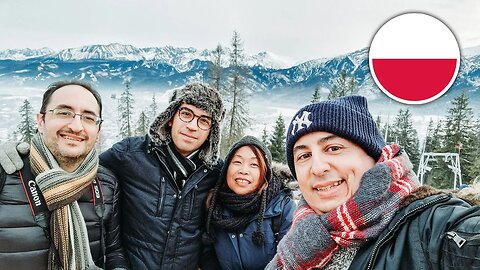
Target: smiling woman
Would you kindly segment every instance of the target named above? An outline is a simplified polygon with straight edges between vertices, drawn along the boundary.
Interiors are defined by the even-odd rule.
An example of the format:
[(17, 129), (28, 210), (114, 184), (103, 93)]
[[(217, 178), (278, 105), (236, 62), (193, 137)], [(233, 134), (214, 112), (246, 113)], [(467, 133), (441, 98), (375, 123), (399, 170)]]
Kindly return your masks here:
[(213, 242), (218, 260), (211, 260), (208, 269), (213, 269), (219, 266), (223, 269), (263, 269), (275, 254), (277, 243), (290, 227), (295, 204), (292, 198), (290, 189), (285, 186), (286, 182), (292, 178), (291, 174), (271, 166), (271, 154), (264, 144), (254, 137), (246, 136), (232, 146), (226, 157), (222, 172), (216, 186), (213, 190), (209, 203), (207, 223), (207, 232), (204, 238), (207, 244)]
[(260, 190), (260, 188), (264, 188), (265, 178), (267, 167), (259, 149), (254, 146), (246, 146), (241, 147), (236, 150), (228, 166), (227, 175), (227, 185), (233, 192), (239, 195), (248, 195)]

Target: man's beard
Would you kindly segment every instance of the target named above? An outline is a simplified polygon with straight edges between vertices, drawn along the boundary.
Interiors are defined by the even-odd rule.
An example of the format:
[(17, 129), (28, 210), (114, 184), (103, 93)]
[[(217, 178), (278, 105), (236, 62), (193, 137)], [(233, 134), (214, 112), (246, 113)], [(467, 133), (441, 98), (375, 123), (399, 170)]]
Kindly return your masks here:
[(70, 157), (71, 156), (66, 156), (60, 153), (54, 153), (57, 152), (61, 152), (57, 149), (53, 152), (52, 153), (53, 155), (57, 161), (60, 167), (71, 168), (76, 168), (82, 163), (85, 158), (87, 154), (87, 153), (76, 156)]

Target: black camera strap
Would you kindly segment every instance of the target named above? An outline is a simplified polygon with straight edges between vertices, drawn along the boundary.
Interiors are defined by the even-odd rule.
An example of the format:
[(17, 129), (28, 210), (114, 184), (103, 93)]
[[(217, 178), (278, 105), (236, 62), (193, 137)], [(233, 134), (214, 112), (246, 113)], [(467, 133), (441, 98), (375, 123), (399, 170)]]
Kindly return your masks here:
[[(46, 238), (50, 239), (49, 227), (50, 217), (50, 212), (48, 209), (43, 195), (36, 183), (35, 178), (31, 172), (29, 162), (24, 162), (24, 166), (21, 171), (18, 172), (31, 210), (35, 221), (44, 231)], [(102, 190), (99, 184), (97, 176), (92, 182), (91, 187), (93, 203), (96, 215), (100, 218), (103, 227), (104, 199)], [(102, 235), (103, 233), (103, 228), (102, 229)]]
[(50, 213), (48, 210), (44, 197), (41, 191), (37, 185), (34, 177), (30, 170), (30, 162), (24, 162), (24, 167), (18, 172), (29, 204), (35, 221), (44, 231), (46, 238), (50, 239), (49, 227)]

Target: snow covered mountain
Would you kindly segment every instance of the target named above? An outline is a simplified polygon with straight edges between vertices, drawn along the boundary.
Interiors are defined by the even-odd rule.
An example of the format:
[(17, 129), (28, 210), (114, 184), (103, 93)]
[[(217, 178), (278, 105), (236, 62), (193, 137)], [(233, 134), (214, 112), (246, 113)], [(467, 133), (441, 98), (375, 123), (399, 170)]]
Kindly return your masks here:
[(138, 61), (142, 60), (142, 50), (130, 45), (123, 45), (116, 43), (103, 46), (105, 45), (96, 45), (86, 46), (75, 48), (65, 49), (52, 56), (58, 59), (64, 61), (71, 61), (92, 60), (96, 59), (101, 60), (119, 60), (134, 61)]
[(24, 60), (37, 57), (42, 57), (50, 55), (54, 53), (55, 52), (51, 49), (44, 47), (45, 48), (37, 49), (28, 49), (30, 48), (22, 49), (9, 49), (1, 51), (0, 52), (0, 59), (3, 60)]
[[(146, 108), (150, 102), (152, 92), (158, 93), (158, 101), (166, 107), (167, 90), (192, 81), (209, 81), (208, 71), (212, 57), (210, 50), (200, 50), (193, 48), (160, 47), (138, 48), (128, 45), (112, 44), (108, 45), (94, 45), (67, 49), (56, 52), (47, 48), (0, 51), (0, 140), (6, 139), (18, 122), (18, 109), (24, 99), (28, 98), (37, 109), (40, 104), (42, 94), (47, 85), (54, 81), (62, 80), (83, 79), (93, 84), (102, 94), (105, 103), (107, 123), (102, 129), (112, 143), (116, 140), (117, 128), (115, 120), (117, 100), (112, 97), (124, 90), (123, 80), (130, 77), (138, 108)], [(480, 108), (480, 51), (475, 48), (464, 50), (459, 74), (452, 88), (444, 95), (434, 102), (422, 105), (405, 105), (392, 101), (377, 88), (370, 74), (368, 63), (368, 47), (346, 54), (331, 58), (318, 58), (296, 64), (287, 58), (278, 56), (269, 52), (263, 52), (253, 55), (246, 55), (247, 73), (246, 87), (252, 93), (250, 102), (253, 119), (250, 129), (253, 135), (267, 126), (272, 129), (277, 116), (282, 113), (288, 120), (296, 110), (310, 101), (315, 87), (321, 87), (322, 100), (326, 97), (332, 81), (339, 75), (342, 70), (346, 70), (349, 76), (354, 76), (359, 93), (369, 98), (369, 106), (375, 115), (381, 115), (383, 120), (392, 119), (398, 109), (408, 107), (416, 117), (415, 121), (420, 134), (425, 134), (428, 123), (431, 118), (437, 119), (445, 114), (451, 100), (461, 92), (468, 92), (471, 108)], [(228, 65), (228, 48), (226, 48), (222, 73), (226, 79), (231, 71)]]
[[(105, 45), (92, 45), (66, 49), (56, 52), (48, 48), (36, 49), (11, 49), (0, 51), (0, 60), (24, 60), (37, 57), (52, 58), (64, 61), (106, 60), (119, 61), (150, 61), (167, 63), (182, 71), (188, 66), (188, 62), (196, 59), (206, 61), (211, 60), (211, 51), (207, 50), (198, 50), (194, 48), (182, 48), (170, 46), (158, 47), (137, 48), (131, 45), (124, 45), (116, 43)], [(246, 64), (250, 66), (258, 65), (271, 68), (284, 68), (292, 66), (294, 61), (286, 57), (282, 57), (269, 52), (261, 52), (255, 55), (246, 55)], [(228, 67), (228, 56), (230, 52), (228, 48), (224, 48), (225, 52), (225, 63)]]
[[(212, 51), (192, 48), (179, 48), (170, 46), (142, 48), (115, 43), (107, 45), (93, 45), (67, 49), (55, 52), (47, 48), (36, 50), (29, 49), (0, 51), (0, 82), (6, 86), (38, 86), (42, 88), (50, 82), (63, 79), (84, 79), (105, 87), (122, 88), (122, 81), (128, 77), (136, 88), (148, 87), (159, 89), (167, 89), (183, 85), (191, 81), (208, 81), (208, 72)], [(377, 96), (380, 94), (371, 77), (368, 65), (368, 47), (354, 52), (331, 58), (313, 59), (297, 65), (293, 65), (291, 60), (265, 51), (254, 55), (246, 55), (248, 89), (253, 92), (269, 90), (290, 89), (309, 91), (318, 86), (327, 88), (343, 69), (350, 75), (354, 77), (361, 94)], [(476, 53), (476, 48), (463, 50), (468, 52), (462, 59), (459, 75), (452, 88), (455, 92), (460, 90), (477, 92), (480, 87), (480, 53)], [(226, 77), (230, 71), (228, 64), (229, 48), (225, 48), (223, 72)]]
[(468, 57), (478, 55), (480, 55), (480, 45), (478, 46), (470, 47), (462, 50), (462, 54), (464, 57)]

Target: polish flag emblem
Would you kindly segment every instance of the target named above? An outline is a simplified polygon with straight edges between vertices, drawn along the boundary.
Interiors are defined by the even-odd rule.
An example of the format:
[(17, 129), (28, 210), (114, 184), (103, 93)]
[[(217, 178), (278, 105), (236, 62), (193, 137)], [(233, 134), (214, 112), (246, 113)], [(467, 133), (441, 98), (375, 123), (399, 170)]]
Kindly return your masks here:
[(369, 53), (369, 63), (372, 76), (378, 87), (391, 98), (400, 102), (408, 104), (423, 104), (435, 100), (445, 93), (455, 81), (460, 65), (460, 51), (457, 40), (451, 30), (442, 22), (436, 18), (422, 13), (408, 13), (392, 18), (379, 29), (372, 40)]

